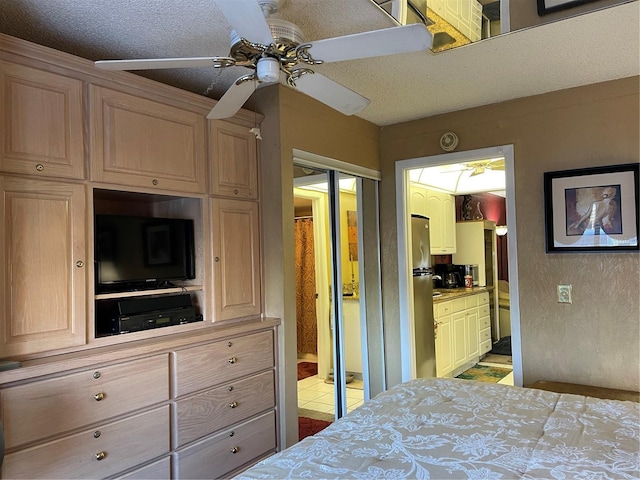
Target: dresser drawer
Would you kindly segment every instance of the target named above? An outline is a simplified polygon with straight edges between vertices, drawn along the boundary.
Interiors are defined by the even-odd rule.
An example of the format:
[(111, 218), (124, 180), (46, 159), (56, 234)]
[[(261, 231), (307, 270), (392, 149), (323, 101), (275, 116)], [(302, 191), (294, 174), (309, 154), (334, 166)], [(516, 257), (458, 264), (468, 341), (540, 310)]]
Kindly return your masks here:
[(275, 389), (273, 372), (269, 371), (261, 374), (214, 388), (178, 401), (176, 406), (177, 418), (177, 447), (181, 446), (220, 429), (241, 421), (275, 406), (274, 389)]
[(171, 462), (170, 455), (152, 463), (136, 469), (121, 476), (115, 477), (119, 480), (147, 480), (151, 479), (156, 480), (170, 480), (171, 476)]
[(170, 414), (170, 407), (167, 405), (150, 411), (98, 427), (35, 447), (9, 454), (4, 458), (2, 478), (25, 478), (29, 479), (40, 478), (104, 478), (133, 467), (169, 452)]
[(273, 335), (271, 331), (267, 331), (200, 346), (176, 351), (176, 397), (191, 393), (269, 368), (274, 366)]
[(490, 318), (488, 315), (484, 316), (481, 315), (479, 318), (479, 329), (481, 330), (485, 328), (489, 328), (490, 326)]
[(234, 470), (271, 451), (275, 451), (276, 446), (275, 427), (275, 412), (270, 412), (262, 416), (203, 440), (177, 453), (177, 478), (192, 479), (208, 479), (219, 478)]
[(487, 304), (483, 304), (485, 305), (480, 305), (478, 309), (479, 315), (480, 316), (489, 316), (490, 312), (490, 306)]
[(481, 355), (488, 352), (492, 349), (492, 345), (491, 340), (487, 340), (487, 341), (480, 343), (480, 355)]
[(61, 433), (161, 402), (169, 399), (169, 377), (168, 354), (92, 369), (58, 378), (44, 380), (4, 389), (0, 392), (6, 447), (11, 448), (57, 435)]

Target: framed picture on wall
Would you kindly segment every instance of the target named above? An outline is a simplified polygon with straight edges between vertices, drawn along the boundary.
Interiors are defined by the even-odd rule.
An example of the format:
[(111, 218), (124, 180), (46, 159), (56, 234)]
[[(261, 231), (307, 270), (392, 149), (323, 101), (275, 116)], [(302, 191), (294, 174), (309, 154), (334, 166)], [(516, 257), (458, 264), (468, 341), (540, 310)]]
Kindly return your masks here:
[(546, 251), (550, 253), (555, 252), (638, 251), (639, 199), (639, 163), (632, 164), (550, 172), (544, 174), (545, 225), (546, 229)]
[(540, 16), (550, 13), (569, 8), (584, 4), (593, 2), (598, 0), (537, 0), (537, 4), (538, 14)]

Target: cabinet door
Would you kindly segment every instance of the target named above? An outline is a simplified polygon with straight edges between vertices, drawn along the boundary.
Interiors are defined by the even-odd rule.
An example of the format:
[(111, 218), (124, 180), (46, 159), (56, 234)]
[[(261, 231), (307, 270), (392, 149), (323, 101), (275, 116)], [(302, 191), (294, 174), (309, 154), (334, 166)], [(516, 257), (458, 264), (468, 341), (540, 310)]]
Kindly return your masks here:
[(0, 170), (8, 172), (46, 176), (74, 178), (84, 178), (83, 114), (82, 109), (82, 82), (68, 77), (12, 63), (0, 62)]
[(467, 360), (471, 360), (477, 358), (479, 355), (479, 341), (478, 310), (477, 307), (466, 311), (467, 343)]
[(251, 201), (212, 199), (212, 214), (214, 273), (214, 321), (218, 321), (261, 314), (260, 258), (258, 204)]
[(426, 190), (412, 185), (410, 187), (410, 214), (417, 214), (425, 216), (428, 216), (427, 209), (427, 201)]
[(444, 221), (442, 214), (443, 209), (441, 196), (437, 192), (428, 191), (427, 200), (427, 210), (430, 221), (430, 250), (432, 255), (446, 254), (443, 241)]
[(453, 354), (454, 368), (462, 366), (467, 361), (467, 340), (466, 335), (467, 329), (466, 312), (462, 311), (462, 312), (453, 313), (451, 322), (453, 334)]
[(453, 370), (453, 349), (452, 340), (453, 342), (451, 316), (447, 315), (436, 319), (437, 323), (436, 338), (436, 372), (438, 377), (444, 376)]
[(442, 236), (442, 247), (448, 254), (452, 254), (456, 252), (456, 222), (455, 201), (455, 197), (451, 195), (444, 195), (442, 202), (442, 227), (443, 231)]
[(210, 130), (211, 143), (210, 147), (211, 183), (211, 193), (224, 196), (254, 199), (258, 198), (257, 175), (257, 157), (256, 138), (247, 127), (223, 121), (211, 121)]
[(86, 283), (85, 190), (84, 185), (23, 179), (12, 177), (0, 177), (0, 210), (1, 214), (0, 237), (5, 241), (0, 252), (0, 270), (2, 277), (0, 292), (0, 306), (2, 310), (2, 326), (0, 336), (0, 357), (29, 354), (85, 344), (86, 314)]
[(91, 126), (91, 140), (92, 180), (96, 181), (193, 193), (202, 193), (206, 192), (205, 117), (194, 112), (105, 88), (92, 85), (90, 89)]

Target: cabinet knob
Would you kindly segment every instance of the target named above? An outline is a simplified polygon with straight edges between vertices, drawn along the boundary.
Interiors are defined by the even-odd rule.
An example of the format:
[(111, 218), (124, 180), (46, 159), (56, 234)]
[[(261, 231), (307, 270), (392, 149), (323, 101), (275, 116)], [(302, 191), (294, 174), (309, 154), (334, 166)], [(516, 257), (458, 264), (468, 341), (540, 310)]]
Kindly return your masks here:
[(105, 393), (101, 392), (94, 395), (94, 399), (97, 401), (102, 401), (105, 397), (106, 396)]
[(36, 168), (37, 171), (43, 171), (44, 169), (44, 165), (39, 163), (40, 164), (37, 164), (35, 168)]
[(97, 430), (93, 433), (94, 438), (98, 439), (101, 435), (101, 431)]
[(152, 182), (153, 185), (156, 186), (157, 186), (159, 182), (158, 181), (157, 179), (153, 179)]
[(227, 345), (228, 347), (232, 347), (233, 346), (233, 342), (232, 341), (228, 341)]
[(233, 409), (237, 407), (238, 405), (239, 404), (235, 401), (234, 401), (230, 403), (229, 402), (229, 407)]
[(95, 379), (99, 379), (101, 375), (102, 374), (98, 371), (97, 371), (93, 373), (93, 378)]
[(220, 260), (220, 258), (216, 256), (214, 259), (215, 262), (219, 262)]
[(84, 262), (80, 260), (76, 262), (76, 266), (79, 268), (82, 268), (84, 266)]
[(232, 357), (228, 359), (228, 363), (230, 364), (233, 364), (237, 363), (237, 359), (236, 357)]
[(233, 190), (234, 194), (238, 195), (236, 194), (240, 193), (238, 191), (238, 189), (235, 189)]
[(230, 449), (230, 450), (232, 454), (234, 454), (238, 453), (239, 449), (240, 448), (235, 446)]
[(96, 460), (99, 461), (100, 461), (107, 457), (107, 453), (103, 451), (96, 453), (95, 456)]

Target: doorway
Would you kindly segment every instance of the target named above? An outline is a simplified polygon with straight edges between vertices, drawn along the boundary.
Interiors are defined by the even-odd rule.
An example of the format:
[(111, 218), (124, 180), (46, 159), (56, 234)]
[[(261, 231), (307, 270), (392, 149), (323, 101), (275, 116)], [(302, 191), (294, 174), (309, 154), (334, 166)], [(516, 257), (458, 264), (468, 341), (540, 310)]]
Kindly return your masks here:
[(504, 226), (509, 232), (506, 243), (508, 251), (509, 279), (511, 346), (513, 363), (514, 385), (522, 385), (522, 371), (519, 329), (518, 286), (516, 228), (514, 193), (513, 145), (504, 146), (418, 158), (396, 162), (396, 189), (398, 233), (398, 252), (399, 284), (400, 300), (402, 356), (402, 376), (404, 381), (415, 377), (414, 328), (412, 322), (413, 315), (412, 306), (412, 291), (409, 279), (410, 268), (408, 256), (408, 231), (407, 220), (410, 214), (410, 171), (418, 168), (445, 165), (476, 163), (487, 159), (504, 158), (504, 166), (506, 201), (506, 214), (507, 220)]

